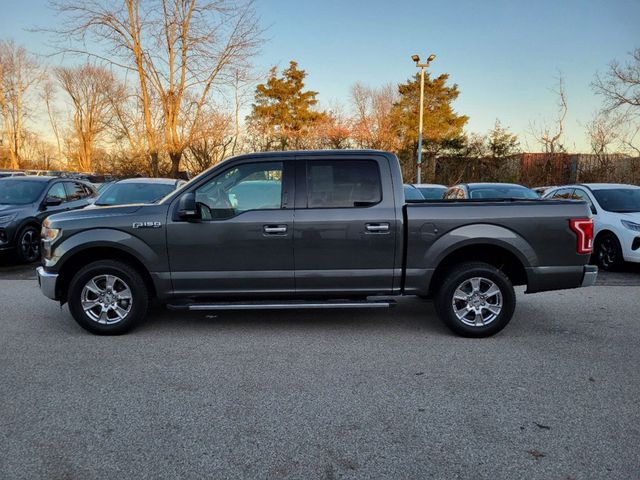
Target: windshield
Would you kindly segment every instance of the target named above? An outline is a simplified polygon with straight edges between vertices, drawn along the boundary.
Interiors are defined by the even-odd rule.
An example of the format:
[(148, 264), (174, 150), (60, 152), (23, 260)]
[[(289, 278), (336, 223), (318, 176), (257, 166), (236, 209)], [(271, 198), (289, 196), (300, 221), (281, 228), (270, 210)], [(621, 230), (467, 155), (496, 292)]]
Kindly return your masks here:
[(607, 211), (619, 213), (623, 213), (640, 212), (640, 188), (615, 188), (611, 189), (603, 189), (593, 190), (593, 194), (602, 208)]
[(473, 187), (469, 187), (470, 191), (470, 198), (475, 199), (509, 199), (513, 198), (522, 199), (539, 199), (540, 197), (532, 190), (522, 186), (504, 185), (489, 185), (491, 186)]
[(22, 205), (32, 203), (36, 201), (42, 193), (47, 183), (38, 181), (23, 180), (10, 178), (0, 180), (0, 204)]
[(442, 199), (444, 194), (448, 189), (445, 187), (416, 187), (420, 192), (425, 199), (429, 200)]
[(161, 199), (174, 190), (174, 184), (142, 183), (116, 183), (105, 188), (96, 201), (95, 205), (105, 206), (108, 205), (117, 205), (141, 203), (152, 203)]

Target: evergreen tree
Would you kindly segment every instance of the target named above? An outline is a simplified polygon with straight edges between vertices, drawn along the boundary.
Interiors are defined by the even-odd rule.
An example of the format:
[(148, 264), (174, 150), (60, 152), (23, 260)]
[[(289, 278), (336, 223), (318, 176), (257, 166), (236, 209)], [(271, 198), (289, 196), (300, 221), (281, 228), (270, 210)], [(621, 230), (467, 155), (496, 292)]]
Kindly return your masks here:
[(494, 158), (503, 158), (519, 152), (519, 143), (517, 135), (510, 133), (508, 129), (502, 126), (499, 120), (496, 119), (493, 129), (488, 132), (487, 139), (487, 144), (490, 155)]
[[(432, 157), (445, 150), (457, 150), (464, 145), (463, 127), (468, 120), (468, 116), (456, 114), (452, 104), (460, 93), (456, 84), (446, 85), (450, 75), (443, 74), (433, 79), (426, 72), (424, 91), (423, 142), (423, 162), (426, 163), (428, 157)], [(420, 74), (416, 74), (413, 78), (398, 86), (400, 98), (394, 106), (392, 112), (402, 146), (399, 152), (405, 179), (411, 179), (415, 177), (419, 120), (420, 92)], [(427, 179), (431, 176), (427, 173)]]
[(297, 149), (305, 147), (305, 141), (311, 137), (311, 132), (316, 125), (325, 118), (325, 113), (313, 109), (317, 103), (316, 96), (318, 92), (303, 89), (306, 71), (298, 69), (297, 62), (291, 61), (288, 68), (279, 77), (275, 66), (271, 69), (266, 83), (260, 84), (256, 87), (255, 97), (251, 113), (247, 119), (249, 127), (258, 138), (254, 145), (263, 150), (279, 149), (284, 150), (292, 148)]

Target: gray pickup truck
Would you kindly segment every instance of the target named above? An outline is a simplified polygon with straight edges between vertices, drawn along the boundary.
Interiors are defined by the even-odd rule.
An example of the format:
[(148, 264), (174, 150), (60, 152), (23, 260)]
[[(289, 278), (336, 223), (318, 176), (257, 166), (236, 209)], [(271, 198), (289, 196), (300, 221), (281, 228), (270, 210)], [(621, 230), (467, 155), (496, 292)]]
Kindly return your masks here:
[(77, 323), (96, 334), (119, 334), (127, 331), (144, 318), (152, 298), (172, 309), (205, 310), (391, 307), (394, 296), (411, 295), (434, 299), (439, 317), (457, 334), (474, 337), (490, 336), (504, 328), (513, 315), (516, 300), (513, 285), (526, 285), (526, 293), (588, 286), (596, 282), (597, 268), (588, 265), (594, 228), (585, 202), (528, 200), (468, 200), (405, 202), (399, 160), (392, 154), (379, 151), (309, 151), (260, 153), (239, 156), (213, 167), (155, 204), (105, 207), (53, 215), (43, 224), (42, 235), (43, 266), (37, 269), (40, 288), (47, 297), (67, 304)]

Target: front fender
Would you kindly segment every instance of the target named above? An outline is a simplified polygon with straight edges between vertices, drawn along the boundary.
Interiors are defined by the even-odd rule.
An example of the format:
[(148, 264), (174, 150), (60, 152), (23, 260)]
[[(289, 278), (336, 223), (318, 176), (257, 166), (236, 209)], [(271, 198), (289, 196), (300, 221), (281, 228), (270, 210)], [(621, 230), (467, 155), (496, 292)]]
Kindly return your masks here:
[(167, 271), (168, 267), (166, 259), (150, 246), (139, 238), (121, 230), (102, 228), (97, 228), (80, 232), (55, 245), (51, 259), (44, 259), (44, 264), (48, 271), (57, 272), (67, 260), (77, 253), (90, 248), (103, 247), (114, 248), (123, 251), (132, 255), (140, 261), (148, 271)]

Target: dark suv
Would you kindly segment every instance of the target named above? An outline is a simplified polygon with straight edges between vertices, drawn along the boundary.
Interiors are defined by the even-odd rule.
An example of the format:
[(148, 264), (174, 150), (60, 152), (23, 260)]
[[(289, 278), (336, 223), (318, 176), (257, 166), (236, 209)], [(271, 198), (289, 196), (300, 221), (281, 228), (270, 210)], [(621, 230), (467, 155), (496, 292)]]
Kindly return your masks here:
[(38, 260), (40, 256), (40, 231), (42, 221), (51, 214), (76, 209), (83, 208), (89, 204), (89, 200), (96, 195), (95, 189), (89, 184), (79, 181), (55, 177), (31, 176), (0, 178), (0, 251), (5, 250), (16, 249), (19, 261), (32, 262)]

